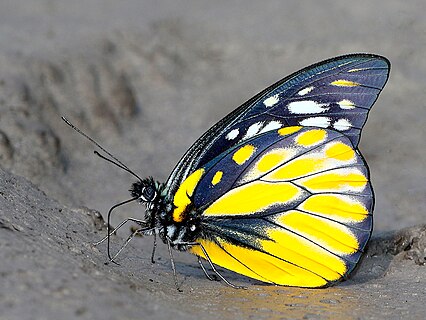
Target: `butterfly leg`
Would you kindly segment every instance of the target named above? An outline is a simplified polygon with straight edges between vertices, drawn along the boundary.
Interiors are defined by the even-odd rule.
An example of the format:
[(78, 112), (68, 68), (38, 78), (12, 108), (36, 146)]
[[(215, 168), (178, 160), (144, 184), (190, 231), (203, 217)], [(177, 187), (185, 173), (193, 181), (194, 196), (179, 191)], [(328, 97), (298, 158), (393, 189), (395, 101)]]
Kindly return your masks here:
[(221, 275), (214, 265), (209, 256), (206, 250), (202, 244), (200, 243), (192, 243), (189, 245), (196, 245), (200, 246), (201, 250), (203, 251), (204, 255), (209, 263), (213, 271), (224, 283), (233, 288), (238, 289), (247, 289), (247, 287), (243, 286), (234, 285)]
[(200, 257), (198, 257), (198, 262), (206, 277), (211, 281), (215, 281), (216, 280), (212, 278), (207, 272), (207, 271), (204, 266)]
[(136, 230), (126, 242), (119, 251), (114, 257), (111, 257), (110, 248), (110, 236), (114, 234), (119, 229), (123, 226), (129, 221), (134, 222), (141, 226), (146, 226), (146, 222), (145, 221), (133, 218), (128, 218), (124, 220), (121, 223), (111, 231), (109, 231), (109, 227), (107, 228), (108, 232), (106, 236), (99, 241), (93, 244), (94, 245), (96, 246), (102, 243), (106, 240), (108, 240), (107, 243), (107, 247), (108, 257), (110, 261), (116, 264), (117, 264), (114, 260), (117, 256), (124, 248), (131, 239), (132, 238), (138, 233), (139, 233), (143, 230), (147, 230), (150, 228), (144, 228)]
[(112, 258), (109, 256), (111, 262), (118, 264), (118, 263), (114, 261), (117, 256), (119, 255), (128, 244), (137, 234), (142, 233), (142, 234), (146, 231), (152, 229), (150, 228), (142, 228), (136, 230), (131, 234), (129, 236), (126, 240), (125, 242), (118, 251)]
[(172, 252), (171, 243), (169, 239), (166, 240), (168, 240), (167, 243), (170, 259), (171, 264), (173, 273), (174, 280), (176, 288), (179, 292), (184, 292), (180, 289), (177, 278), (176, 269)]
[(151, 261), (154, 265), (155, 261), (154, 258), (157, 245), (157, 232), (156, 229), (153, 235), (154, 237), (153, 248), (151, 256)]
[[(181, 245), (185, 245), (189, 246), (198, 245), (202, 250), (213, 271), (224, 283), (233, 288), (238, 289), (247, 289), (247, 287), (243, 286), (234, 285), (221, 275), (214, 265), (209, 256), (206, 250), (202, 244), (200, 243), (186, 242), (182, 242), (178, 244)], [(167, 244), (170, 257), (171, 264), (174, 278), (175, 285), (178, 291), (182, 293), (182, 291), (179, 287), (177, 278), (176, 269), (173, 257), (171, 243), (170, 239), (167, 239)], [(211, 278), (207, 273), (203, 265), (202, 268), (207, 277), (211, 280)]]
[(97, 242), (93, 243), (94, 246), (96, 246), (102, 243), (106, 240), (125, 224), (130, 221), (137, 223), (137, 224), (142, 226), (145, 225), (146, 222), (145, 221), (133, 218), (127, 218), (118, 225), (103, 238)]

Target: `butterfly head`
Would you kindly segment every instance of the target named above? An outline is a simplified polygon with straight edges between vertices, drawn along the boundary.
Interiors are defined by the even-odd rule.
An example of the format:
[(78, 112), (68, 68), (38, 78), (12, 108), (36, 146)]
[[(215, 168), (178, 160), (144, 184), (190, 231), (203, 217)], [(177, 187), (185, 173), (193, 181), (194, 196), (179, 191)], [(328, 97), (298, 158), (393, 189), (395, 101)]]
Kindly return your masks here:
[(143, 203), (149, 203), (154, 201), (158, 197), (158, 193), (156, 189), (156, 185), (155, 181), (151, 178), (147, 178), (140, 181), (138, 181), (132, 184), (130, 191), (131, 195), (139, 201)]
[(151, 177), (147, 177), (149, 178), (141, 179), (133, 183), (130, 189), (131, 196), (140, 203), (145, 205), (146, 209), (145, 216), (145, 225), (150, 228), (149, 231), (153, 231), (155, 229), (160, 230), (163, 224), (164, 218), (166, 215), (167, 209), (166, 200), (164, 184), (162, 184), (156, 181)]
[(166, 198), (166, 190), (164, 185), (150, 177), (133, 183), (130, 190), (131, 195), (141, 203), (145, 204), (147, 209), (145, 219), (146, 223), (154, 228), (158, 228), (158, 234), (165, 244), (168, 242), (176, 249), (181, 250), (186, 250), (188, 246), (182, 244), (193, 241), (199, 233), (200, 227), (200, 213), (190, 206), (184, 213), (184, 218), (180, 221), (173, 220), (173, 211), (176, 207)]

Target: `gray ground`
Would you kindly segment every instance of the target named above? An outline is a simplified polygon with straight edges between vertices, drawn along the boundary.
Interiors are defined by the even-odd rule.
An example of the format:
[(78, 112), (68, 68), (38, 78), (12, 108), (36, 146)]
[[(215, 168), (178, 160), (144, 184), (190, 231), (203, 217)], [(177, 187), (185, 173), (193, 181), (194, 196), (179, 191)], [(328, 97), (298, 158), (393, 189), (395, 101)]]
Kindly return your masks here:
[[(424, 1), (353, 2), (317, 1), (229, 1), (51, 0), (15, 1), (2, 0), (0, 8), (0, 319), (167, 319), (172, 319), (390, 318), (424, 318), (426, 311), (426, 214), (426, 147), (425, 143), (426, 95), (426, 21), (424, 17)], [(128, 190), (133, 178), (92, 155), (93, 146), (65, 126), (59, 117), (64, 114), (105, 146), (141, 175), (151, 175), (164, 181), (182, 154), (208, 127), (263, 88), (297, 69), (329, 57), (352, 52), (370, 52), (384, 55), (392, 61), (391, 77), (366, 125), (360, 147), (370, 166), (377, 199), (374, 237), (358, 272), (349, 280), (329, 289), (315, 290), (266, 286), (223, 270), (227, 279), (249, 286), (249, 290), (235, 290), (205, 278), (194, 257), (185, 253), (175, 255), (183, 293), (176, 292), (166, 249), (160, 246), (155, 265), (150, 264), (151, 239), (136, 239), (121, 256), (120, 266), (106, 264), (106, 247), (90, 245), (105, 235), (105, 228), (97, 212), (105, 213), (111, 205), (128, 198)], [(127, 216), (141, 217), (141, 206), (130, 205), (116, 212), (114, 225)], [(113, 239), (113, 249), (118, 248), (128, 232), (128, 228)]]

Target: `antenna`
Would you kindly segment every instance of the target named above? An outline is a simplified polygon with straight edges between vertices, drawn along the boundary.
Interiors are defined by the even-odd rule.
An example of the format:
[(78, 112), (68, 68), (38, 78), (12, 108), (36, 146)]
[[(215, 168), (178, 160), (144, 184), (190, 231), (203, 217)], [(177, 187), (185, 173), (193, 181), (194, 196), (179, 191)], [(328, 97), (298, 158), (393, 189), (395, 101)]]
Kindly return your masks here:
[(142, 181), (142, 179), (122, 162), (113, 155), (108, 151), (92, 138), (85, 133), (80, 129), (69, 121), (68, 119), (63, 116), (61, 117), (64, 122), (78, 133), (94, 144), (96, 146), (108, 155), (110, 158), (102, 154), (95, 150), (94, 153), (101, 158), (113, 164), (137, 178), (138, 180)]

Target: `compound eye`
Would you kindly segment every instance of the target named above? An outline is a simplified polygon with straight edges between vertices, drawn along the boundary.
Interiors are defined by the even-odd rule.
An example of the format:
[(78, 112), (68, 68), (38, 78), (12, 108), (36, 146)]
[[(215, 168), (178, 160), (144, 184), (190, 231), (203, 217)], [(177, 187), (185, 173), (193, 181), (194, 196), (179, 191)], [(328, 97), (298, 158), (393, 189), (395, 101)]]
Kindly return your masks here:
[(156, 192), (154, 188), (150, 186), (146, 186), (145, 188), (144, 186), (141, 192), (140, 198), (145, 202), (150, 202), (154, 200), (156, 196)]

